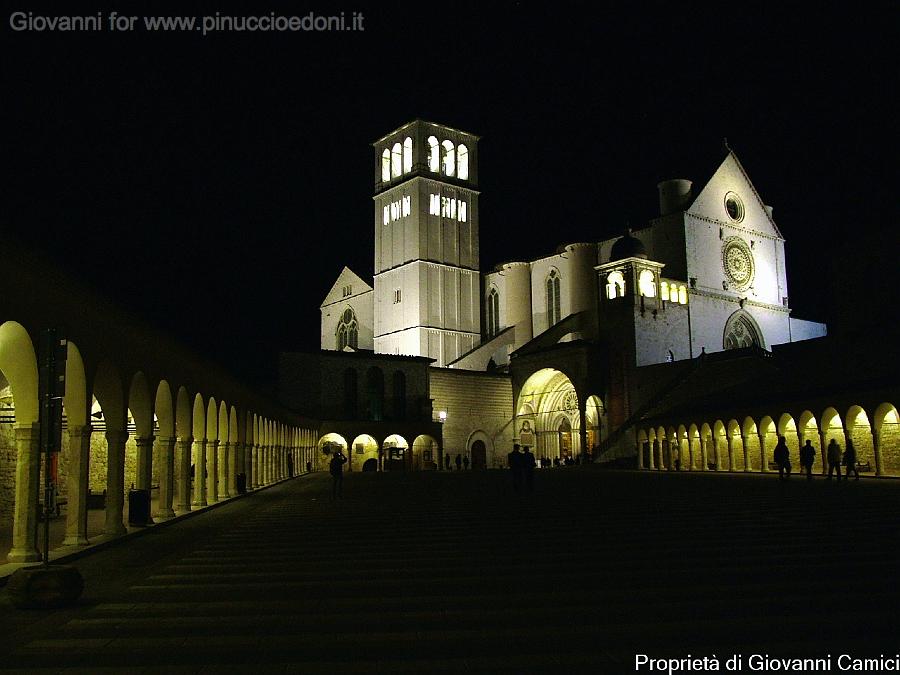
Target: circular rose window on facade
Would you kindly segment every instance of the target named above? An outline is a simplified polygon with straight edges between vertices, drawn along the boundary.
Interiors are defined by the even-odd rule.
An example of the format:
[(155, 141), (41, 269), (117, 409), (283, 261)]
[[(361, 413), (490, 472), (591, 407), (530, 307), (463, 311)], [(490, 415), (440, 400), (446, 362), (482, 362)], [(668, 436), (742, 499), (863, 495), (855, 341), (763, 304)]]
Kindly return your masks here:
[(744, 241), (738, 237), (730, 237), (725, 241), (722, 254), (724, 271), (729, 280), (739, 289), (746, 288), (752, 282), (755, 270), (754, 261), (750, 249)]
[(725, 208), (728, 215), (734, 222), (739, 222), (743, 219), (744, 213), (744, 207), (742, 202), (738, 195), (732, 192), (728, 192), (725, 197)]

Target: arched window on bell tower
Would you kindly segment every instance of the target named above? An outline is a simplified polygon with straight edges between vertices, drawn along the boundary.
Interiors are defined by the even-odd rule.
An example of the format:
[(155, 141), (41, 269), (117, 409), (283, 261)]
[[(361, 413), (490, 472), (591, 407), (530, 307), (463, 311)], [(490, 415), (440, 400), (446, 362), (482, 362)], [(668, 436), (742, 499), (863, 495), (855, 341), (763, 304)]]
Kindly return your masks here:
[(430, 136), (427, 140), (429, 148), (428, 161), (428, 165), (429, 171), (436, 173), (440, 171), (440, 155), (439, 142), (435, 136)]
[(560, 277), (557, 269), (552, 269), (546, 280), (546, 300), (548, 323), (548, 327), (554, 325), (559, 322), (561, 318), (560, 287)]
[(460, 144), (457, 149), (457, 175), (459, 179), (467, 180), (469, 174), (468, 159), (468, 150), (465, 144)]
[(455, 175), (455, 170), (456, 166), (455, 159), (455, 148), (453, 142), (445, 139), (442, 144), (442, 172), (446, 175), (451, 177)]
[(638, 281), (639, 291), (642, 296), (649, 297), (656, 297), (656, 288), (655, 277), (652, 271), (648, 269), (645, 269), (640, 272)]
[(403, 172), (407, 173), (412, 170), (413, 158), (413, 142), (411, 137), (405, 137), (403, 145)]
[(391, 165), (390, 152), (386, 147), (383, 151), (381, 161), (381, 174), (382, 182), (389, 182), (391, 178)]
[(402, 150), (400, 142), (393, 144), (391, 155), (391, 174), (392, 178), (399, 177), (402, 173)]
[(614, 299), (618, 297), (624, 297), (625, 293), (625, 278), (621, 271), (612, 271), (607, 277), (606, 290), (608, 299)]

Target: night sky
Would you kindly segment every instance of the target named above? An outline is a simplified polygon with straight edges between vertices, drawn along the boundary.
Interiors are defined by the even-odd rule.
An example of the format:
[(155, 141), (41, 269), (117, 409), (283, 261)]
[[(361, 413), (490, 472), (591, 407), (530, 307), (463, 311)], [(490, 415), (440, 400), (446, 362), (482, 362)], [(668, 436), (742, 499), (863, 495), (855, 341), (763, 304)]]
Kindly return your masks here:
[(762, 3), (720, 3), (708, 10), (623, 3), (422, 3), (325, 6), (302, 3), (248, 4), (239, 10), (224, 3), (102, 6), (73, 2), (61, 8), (21, 8), (41, 15), (109, 13), (156, 15), (364, 12), (364, 32), (335, 33), (87, 33), (13, 32), (4, 9), (3, 59), (6, 174), (2, 230), (41, 250), (117, 301), (251, 380), (269, 381), (279, 350), (316, 350), (319, 342), (319, 305), (345, 263), (369, 281), (373, 270), (373, 140), (417, 116), (480, 134), (481, 267), (548, 254), (562, 243), (605, 239), (657, 215), (657, 181), (684, 176), (700, 188), (725, 156), (723, 138), (736, 151), (787, 240), (789, 293), (795, 316), (842, 325), (878, 307), (852, 298), (847, 289), (869, 292), (871, 280), (895, 289), (897, 227), (895, 69), (898, 17), (897, 6), (841, 3), (840, 8), (764, 9)]

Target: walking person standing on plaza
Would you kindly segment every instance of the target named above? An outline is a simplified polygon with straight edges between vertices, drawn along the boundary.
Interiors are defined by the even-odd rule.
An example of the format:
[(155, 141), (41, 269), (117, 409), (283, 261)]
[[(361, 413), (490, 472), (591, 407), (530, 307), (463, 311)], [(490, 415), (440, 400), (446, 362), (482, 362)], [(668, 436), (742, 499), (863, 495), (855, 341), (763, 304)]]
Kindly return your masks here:
[(332, 501), (338, 498), (342, 498), (343, 464), (347, 462), (347, 458), (343, 456), (340, 450), (336, 450), (329, 464), (329, 470), (332, 477)]
[(456, 465), (457, 471), (461, 471), (462, 469), (462, 458), (461, 454), (458, 453), (455, 459), (455, 463)]
[(811, 446), (811, 442), (807, 439), (804, 446), (800, 450), (800, 458), (801, 464), (804, 468), (806, 470), (807, 480), (812, 480), (812, 468), (815, 457), (815, 449)]
[(779, 436), (777, 444), (774, 450), (774, 460), (778, 466), (779, 470), (779, 479), (784, 480), (790, 477), (791, 465), (789, 455), (789, 450), (784, 436)]
[(855, 480), (859, 480), (859, 475), (857, 465), (857, 458), (855, 448), (851, 440), (848, 437), (847, 442), (847, 447), (843, 455), (843, 463), (846, 468), (845, 471), (845, 480), (849, 480), (851, 471), (855, 474)]
[(841, 463), (841, 448), (832, 437), (829, 443), (827, 449), (828, 474), (826, 479), (830, 481), (833, 471), (837, 474), (836, 479), (839, 483), (841, 479), (841, 471), (840, 467)]
[(536, 465), (536, 461), (534, 455), (530, 451), (529, 447), (525, 445), (524, 452), (520, 459), (526, 492), (532, 493), (534, 489), (534, 470)]

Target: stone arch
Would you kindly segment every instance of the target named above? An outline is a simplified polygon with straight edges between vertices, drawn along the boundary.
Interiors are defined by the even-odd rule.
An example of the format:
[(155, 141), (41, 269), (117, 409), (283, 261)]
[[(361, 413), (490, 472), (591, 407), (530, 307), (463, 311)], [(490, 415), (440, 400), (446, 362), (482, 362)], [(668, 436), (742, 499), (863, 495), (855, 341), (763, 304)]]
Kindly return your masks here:
[(796, 422), (791, 414), (787, 413), (783, 413), (780, 417), (777, 426), (777, 434), (784, 437), (789, 450), (791, 463), (799, 472), (800, 462), (799, 454), (800, 444), (799, 435)]
[(436, 439), (428, 435), (423, 434), (416, 437), (413, 442), (412, 451), (412, 468), (415, 470), (434, 470), (438, 468), (439, 454), (439, 445)]
[(689, 453), (692, 460), (691, 470), (702, 470), (704, 464), (702, 442), (699, 429), (696, 423), (691, 423), (688, 428), (687, 433), (689, 448)]
[(658, 462), (658, 448), (659, 440), (657, 437), (655, 429), (651, 427), (647, 430), (648, 448), (648, 456), (646, 464), (648, 469), (657, 469), (659, 465)]
[(595, 394), (587, 397), (585, 403), (585, 431), (587, 447), (591, 452), (592, 457), (596, 458), (597, 456), (600, 444), (604, 436), (604, 422), (606, 418), (605, 408), (601, 397)]
[(668, 456), (668, 448), (669, 442), (666, 431), (663, 427), (657, 427), (656, 432), (657, 447), (656, 454), (656, 468), (662, 470), (668, 468), (666, 460)]
[(327, 470), (330, 461), (335, 450), (340, 449), (343, 454), (348, 455), (348, 444), (345, 438), (340, 434), (334, 432), (330, 432), (319, 437), (316, 444), (318, 464), (321, 470)]
[(404, 470), (407, 460), (409, 448), (409, 443), (402, 435), (394, 433), (387, 436), (381, 444), (382, 452), (382, 470)]
[(484, 469), (491, 465), (495, 460), (494, 451), (494, 445), (490, 437), (483, 430), (479, 429), (471, 432), (466, 442), (466, 446), (469, 456), (472, 469)]
[(823, 412), (820, 418), (820, 433), (824, 438), (823, 448), (827, 449), (832, 439), (843, 449), (845, 445), (844, 427), (842, 422), (842, 418), (836, 409), (832, 407), (828, 407)]
[(851, 405), (848, 409), (845, 419), (846, 438), (848, 442), (852, 442), (856, 453), (857, 461), (864, 464), (868, 463), (874, 472), (876, 467), (872, 429), (868, 415), (860, 405)]
[(372, 436), (368, 434), (361, 434), (352, 440), (348, 456), (349, 462), (347, 467), (351, 470), (359, 470), (372, 471), (370, 460), (374, 460), (375, 471), (378, 469), (378, 465), (379, 451), (380, 447), (378, 441)]
[(727, 319), (723, 332), (723, 350), (755, 346), (765, 348), (765, 342), (763, 333), (755, 319), (745, 309), (738, 309)]
[(873, 416), (874, 428), (878, 438), (879, 454), (881, 473), (885, 475), (900, 475), (900, 415), (895, 405), (883, 401), (876, 409)]
[(738, 465), (739, 460), (742, 468), (744, 448), (741, 435), (741, 427), (737, 421), (732, 418), (727, 425), (728, 436), (726, 440), (729, 442), (726, 449), (727, 455), (728, 471), (734, 471), (739, 470)]
[(715, 467), (716, 471), (730, 470), (728, 462), (728, 430), (725, 424), (722, 420), (716, 420), (713, 426), (713, 435), (712, 452), (710, 457), (710, 461)]
[(774, 459), (774, 449), (778, 441), (777, 427), (772, 417), (767, 415), (762, 417), (758, 425), (757, 434), (756, 453), (751, 450), (747, 453), (751, 461), (750, 466), (754, 466), (758, 463), (761, 471), (764, 472), (768, 471), (768, 462)]
[[(514, 432), (521, 442), (524, 422), (528, 421), (534, 436), (534, 453), (536, 457), (559, 458), (568, 453), (575, 456), (581, 453), (581, 416), (579, 404), (580, 398), (570, 377), (562, 371), (552, 368), (542, 368), (532, 373), (523, 384), (516, 397), (516, 417)], [(560, 431), (561, 419), (566, 418), (569, 430)]]
[(644, 428), (638, 428), (636, 434), (636, 440), (638, 456), (638, 468), (645, 469), (649, 467), (649, 438), (647, 432)]
[(686, 427), (682, 424), (678, 428), (676, 432), (677, 436), (678, 449), (681, 469), (689, 471), (693, 469), (693, 458)]
[(29, 334), (21, 324), (13, 321), (8, 321), (0, 325), (0, 370), (9, 384), (15, 404), (15, 425), (22, 427), (36, 423), (38, 419), (38, 378), (37, 357)]

